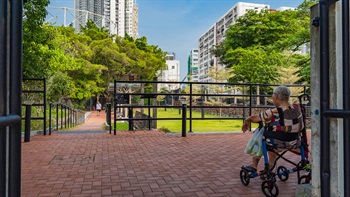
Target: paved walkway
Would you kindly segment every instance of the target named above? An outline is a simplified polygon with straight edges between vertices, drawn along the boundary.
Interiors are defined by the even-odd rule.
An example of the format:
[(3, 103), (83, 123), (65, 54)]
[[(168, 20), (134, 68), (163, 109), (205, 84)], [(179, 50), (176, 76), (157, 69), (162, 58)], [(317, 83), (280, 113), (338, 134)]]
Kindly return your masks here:
[[(244, 196), (263, 196), (260, 186), (262, 181), (258, 178), (252, 179), (248, 187), (242, 185), (239, 177), (240, 167), (245, 164), (249, 164), (251, 159), (249, 155), (242, 153), (251, 134), (234, 133), (230, 134), (191, 134), (184, 138), (177, 134), (168, 134), (158, 131), (128, 131), (118, 132), (116, 136), (105, 131), (101, 131), (105, 120), (104, 112), (99, 117), (94, 110), (89, 116), (85, 123), (78, 127), (67, 131), (55, 132), (50, 136), (31, 136), (31, 142), (22, 144), (22, 196), (77, 196), (81, 197), (106, 196), (126, 197), (151, 196), (181, 197), (210, 196), (210, 197), (229, 196), (237, 197)], [(281, 197), (294, 196), (297, 174), (291, 174), (289, 180), (285, 182), (277, 181)], [(288, 153), (293, 160), (298, 161), (299, 156)]]

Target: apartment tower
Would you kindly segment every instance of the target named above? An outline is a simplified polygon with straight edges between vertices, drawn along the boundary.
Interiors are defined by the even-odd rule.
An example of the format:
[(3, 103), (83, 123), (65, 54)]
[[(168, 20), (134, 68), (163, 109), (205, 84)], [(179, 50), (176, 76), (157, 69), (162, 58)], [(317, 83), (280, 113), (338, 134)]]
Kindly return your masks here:
[(80, 29), (80, 25), (85, 25), (89, 19), (93, 20), (98, 27), (104, 27), (108, 30), (110, 34), (114, 34), (120, 36), (124, 36), (127, 34), (135, 39), (138, 38), (138, 8), (136, 4), (135, 0), (75, 0), (75, 17), (76, 19), (75, 24), (75, 28), (79, 31)]
[(198, 49), (192, 49), (190, 52), (188, 59), (188, 69), (187, 76), (188, 76), (187, 80), (189, 81), (198, 82)]
[(209, 71), (212, 66), (215, 70), (219, 70), (224, 66), (219, 64), (217, 58), (210, 54), (210, 50), (221, 42), (225, 39), (225, 34), (231, 25), (235, 24), (237, 19), (245, 14), (249, 10), (255, 10), (260, 11), (264, 9), (270, 9), (270, 6), (265, 4), (258, 4), (250, 3), (238, 2), (228, 11), (200, 37), (198, 41), (199, 56), (198, 61), (199, 61), (198, 74), (198, 81), (203, 82), (213, 82), (213, 79), (209, 77)]

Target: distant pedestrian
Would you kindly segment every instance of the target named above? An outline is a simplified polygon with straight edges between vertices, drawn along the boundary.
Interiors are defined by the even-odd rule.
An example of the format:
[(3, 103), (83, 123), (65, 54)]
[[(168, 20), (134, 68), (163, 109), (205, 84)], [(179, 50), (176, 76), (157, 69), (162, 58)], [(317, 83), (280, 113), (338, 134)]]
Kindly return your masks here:
[(98, 112), (97, 116), (100, 116), (100, 114), (102, 106), (100, 102), (97, 102), (96, 107), (96, 109)]

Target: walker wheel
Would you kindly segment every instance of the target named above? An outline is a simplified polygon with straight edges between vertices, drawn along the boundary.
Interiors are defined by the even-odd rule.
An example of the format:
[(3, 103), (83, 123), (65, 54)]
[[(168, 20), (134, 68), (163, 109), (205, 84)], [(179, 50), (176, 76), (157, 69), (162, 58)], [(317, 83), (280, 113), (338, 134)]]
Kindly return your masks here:
[(246, 170), (242, 169), (240, 172), (240, 179), (242, 183), (244, 186), (248, 186), (250, 182), (250, 178), (248, 172)]
[(261, 188), (263, 192), (266, 197), (277, 197), (279, 193), (279, 189), (275, 182), (274, 182), (270, 180), (268, 181), (264, 181), (261, 186)]
[(305, 175), (301, 176), (298, 180), (298, 184), (303, 184), (310, 183), (311, 177), (310, 175)]
[(283, 166), (279, 166), (277, 169), (277, 174), (280, 180), (284, 182), (288, 180), (289, 176), (288, 171), (287, 173), (287, 168)]

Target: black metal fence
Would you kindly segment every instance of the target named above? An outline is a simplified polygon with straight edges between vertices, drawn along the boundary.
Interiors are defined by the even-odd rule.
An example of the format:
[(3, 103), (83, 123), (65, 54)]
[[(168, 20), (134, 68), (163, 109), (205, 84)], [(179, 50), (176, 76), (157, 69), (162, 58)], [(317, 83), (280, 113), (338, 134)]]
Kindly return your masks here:
[[(271, 84), (226, 83), (212, 83), (190, 82), (170, 82), (148, 81), (114, 81), (114, 98), (113, 102), (114, 112), (114, 134), (116, 134), (117, 126), (117, 121), (127, 121), (129, 124), (129, 130), (133, 130), (135, 121), (146, 121), (146, 124), (150, 130), (157, 120), (181, 120), (185, 117), (171, 118), (158, 118), (156, 109), (161, 108), (174, 108), (179, 109), (179, 114), (184, 108), (189, 111), (189, 117), (184, 118), (189, 121), (189, 127), (188, 132), (193, 132), (192, 120), (244, 120), (244, 118), (254, 113), (273, 107), (271, 98), (273, 89), (279, 85)], [(294, 93), (291, 99), (297, 100), (298, 95), (308, 93), (309, 89), (309, 85), (287, 85)], [(144, 108), (148, 109), (148, 113), (141, 116), (134, 117), (135, 110), (145, 109)], [(223, 113), (223, 116), (214, 118), (206, 116), (207, 113)], [(192, 116), (192, 111), (197, 111), (201, 112), (201, 118), (196, 118)], [(161, 96), (164, 98), (161, 100), (156, 98)], [(145, 104), (141, 104), (140, 100), (144, 100)], [(151, 116), (151, 108), (153, 111), (153, 116)], [(172, 89), (168, 87), (177, 87)], [(311, 113), (308, 113), (308, 119)], [(119, 116), (121, 113), (124, 115)]]
[[(23, 102), (22, 105), (24, 110), (22, 115), (26, 115), (21, 119), (26, 121), (24, 121), (25, 133), (24, 141), (29, 143), (31, 133), (34, 130), (31, 126), (33, 121), (42, 121), (42, 127), (43, 135), (46, 135), (48, 130), (50, 136), (53, 130), (56, 130), (69, 128), (79, 124), (83, 123), (85, 119), (85, 112), (77, 109), (74, 109), (72, 104), (69, 102), (69, 99), (62, 99), (62, 101), (48, 104), (47, 101), (46, 82), (46, 78), (23, 78), (22, 97)], [(38, 113), (32, 113), (33, 109)], [(49, 110), (47, 112), (47, 106), (49, 106)], [(47, 121), (49, 125), (47, 126)], [(49, 117), (47, 117), (47, 113)]]
[(46, 112), (47, 108), (46, 89), (46, 79), (44, 78), (23, 78), (22, 95), (22, 99), (24, 102), (21, 106), (32, 107), (42, 109), (42, 113), (40, 113), (40, 116), (32, 117), (27, 117), (27, 116), (32, 114), (26, 114), (26, 116), (21, 118), (24, 119), (26, 118), (26, 121), (37, 120), (42, 120), (43, 135), (46, 135), (47, 126), (46, 125)]
[(54, 130), (64, 129), (68, 128), (73, 127), (84, 122), (85, 120), (85, 111), (75, 109), (71, 106), (69, 106), (66, 101), (66, 103), (62, 102), (54, 102), (56, 103), (51, 103), (49, 106), (49, 135), (51, 135), (51, 132)]

